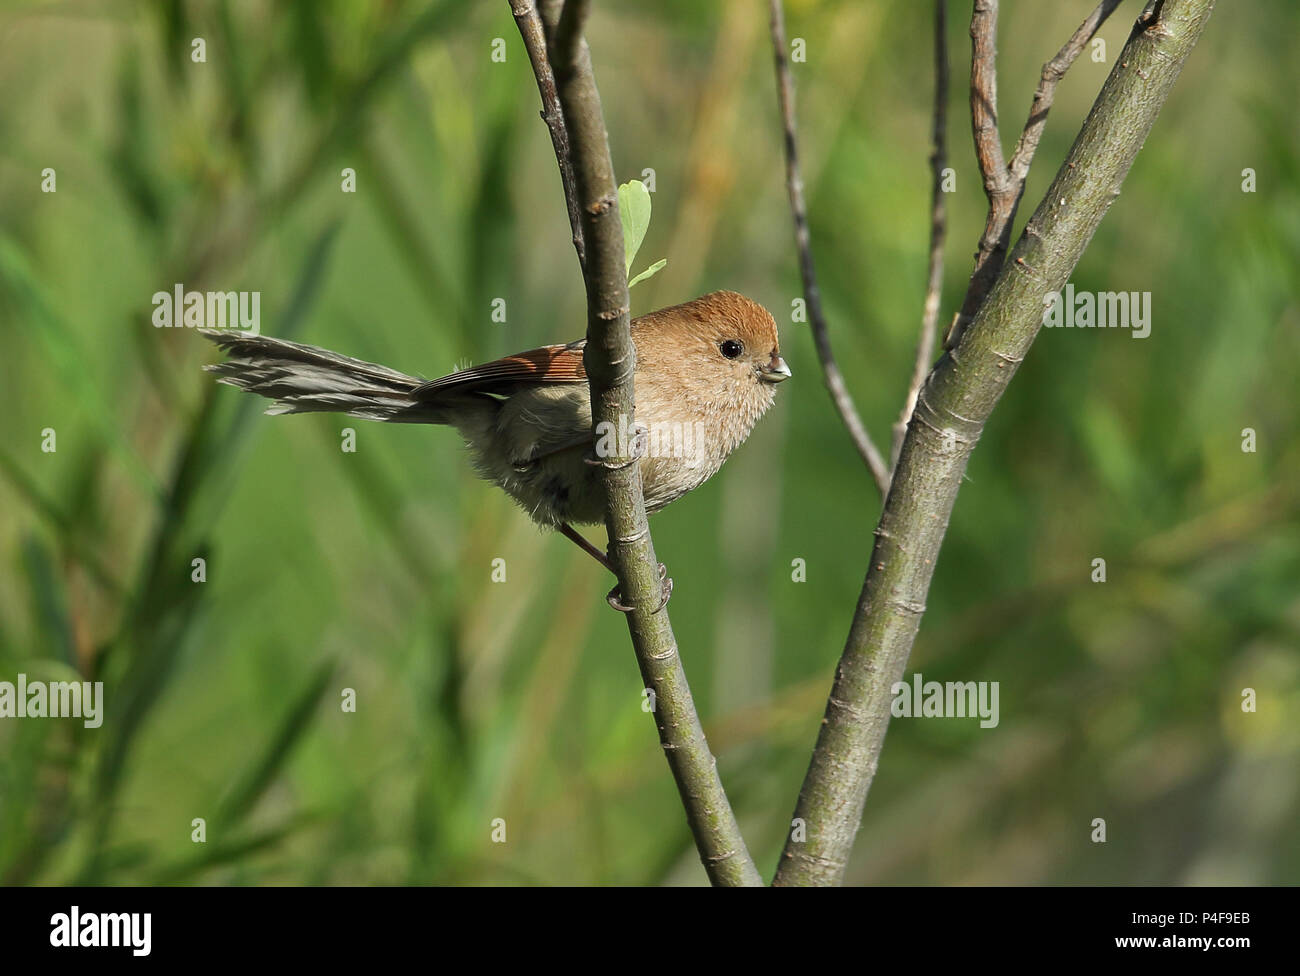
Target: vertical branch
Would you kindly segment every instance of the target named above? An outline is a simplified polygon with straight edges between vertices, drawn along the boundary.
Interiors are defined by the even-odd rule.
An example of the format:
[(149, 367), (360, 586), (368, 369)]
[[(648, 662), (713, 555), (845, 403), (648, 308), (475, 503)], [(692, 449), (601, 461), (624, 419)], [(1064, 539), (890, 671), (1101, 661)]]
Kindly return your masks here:
[(891, 475), (897, 464), (898, 455), (921, 388), (933, 362), (942, 290), (946, 225), (946, 210), (942, 188), (943, 170), (946, 165), (946, 115), (949, 72), (946, 33), (946, 0), (935, 0), (934, 47), (935, 86), (932, 131), (932, 152), (930, 158), (932, 181), (930, 240), (927, 282), (920, 333), (912, 374), (903, 408), (893, 430), (890, 460)]
[(786, 43), (782, 0), (770, 0), (772, 37), (779, 103), (783, 122), (787, 188), (795, 229), (795, 237), (812, 334), (830, 397), (855, 446), (867, 467), (883, 499), (889, 488), (889, 470), (859, 416), (834, 356), (822, 307), (811, 251), (810, 237), (797, 149), (796, 126), (793, 82), (785, 53)]
[(536, 78), (542, 103), (541, 117), (548, 128), (561, 176), (573, 242), (581, 267), (586, 270), (586, 252), (570, 154), (568, 137), (552, 71), (547, 56), (544, 25), (534, 0), (510, 0), (512, 11)]
[(1215, 0), (1156, 0), (1134, 29), (1064, 162), (961, 343), (960, 368), (952, 352), (942, 358), (922, 389), (878, 528), (866, 578), (828, 701), (819, 736), (794, 814), (806, 824), (806, 841), (787, 840), (775, 881), (779, 885), (836, 884), (843, 878), (890, 718), (891, 688), (903, 675), (925, 605), (934, 569), (968, 459), (991, 413), (1042, 327), (1043, 296), (1062, 288), (1111, 204), (1209, 17)]
[[(618, 444), (619, 457), (592, 459), (600, 466), (607, 497), (607, 529), (623, 602), (633, 608), (627, 615), (631, 638), (643, 679), (655, 697), (654, 713), (662, 746), (675, 779), (700, 856), (710, 880), (717, 885), (762, 885), (762, 881), (748, 852), (720, 780), (692, 700), (661, 591), (662, 581), (645, 513), (639, 462), (642, 437), (634, 446)], [(550, 39), (548, 55), (568, 135), (575, 190), (586, 250), (584, 274), (589, 311), (584, 362), (590, 383), (594, 431), (635, 429), (634, 388), (635, 350), (630, 333), (629, 302), (616, 184), (602, 109), (583, 32), (590, 0), (567, 0)]]

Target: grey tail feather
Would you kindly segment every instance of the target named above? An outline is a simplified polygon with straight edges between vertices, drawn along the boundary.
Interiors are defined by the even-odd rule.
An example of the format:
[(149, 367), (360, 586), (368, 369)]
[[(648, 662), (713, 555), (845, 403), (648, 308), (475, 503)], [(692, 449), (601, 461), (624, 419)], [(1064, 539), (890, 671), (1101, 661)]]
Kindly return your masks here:
[(203, 368), (218, 375), (219, 381), (277, 401), (265, 412), (272, 414), (319, 412), (341, 412), (359, 418), (389, 422), (438, 424), (447, 422), (445, 405), (418, 401), (411, 394), (424, 380), (388, 368), (301, 343), (231, 331), (201, 329), (200, 333), (217, 344), (229, 357), (226, 361)]

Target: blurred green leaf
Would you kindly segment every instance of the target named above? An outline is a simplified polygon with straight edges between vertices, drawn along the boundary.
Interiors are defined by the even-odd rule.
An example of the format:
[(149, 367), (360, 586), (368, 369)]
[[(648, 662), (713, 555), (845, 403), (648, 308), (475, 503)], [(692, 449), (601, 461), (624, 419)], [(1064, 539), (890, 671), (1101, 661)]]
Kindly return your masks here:
[(58, 576), (48, 547), (36, 536), (29, 534), (23, 541), (24, 562), (35, 608), (35, 616), (42, 626), (42, 635), (50, 645), (47, 649), (50, 656), (74, 669), (77, 665), (72, 631), (64, 588)]
[(58, 532), (62, 543), (85, 567), (94, 580), (112, 594), (119, 595), (122, 588), (88, 543), (85, 531), (78, 531), (72, 518), (62, 511), (19, 467), (6, 451), (0, 450), (0, 470), (34, 510)]
[(90, 361), (79, 341), (77, 332), (58, 311), (40, 276), (31, 265), (20, 245), (0, 230), (0, 282), (17, 301), (26, 320), (31, 323), (50, 360), (61, 375), (64, 396), (76, 402), (85, 417), (114, 449), (115, 455), (142, 486), (155, 496), (160, 490), (151, 472), (125, 434), (114, 409), (120, 398), (119, 391), (106, 389), (99, 379), (99, 372)]
[(298, 696), (288, 707), (278, 729), (267, 743), (260, 756), (239, 777), (219, 805), (217, 814), (211, 820), (211, 829), (224, 833), (237, 826), (249, 814), (291, 756), (294, 748), (310, 727), (334, 675), (336, 664), (332, 659), (320, 664)]

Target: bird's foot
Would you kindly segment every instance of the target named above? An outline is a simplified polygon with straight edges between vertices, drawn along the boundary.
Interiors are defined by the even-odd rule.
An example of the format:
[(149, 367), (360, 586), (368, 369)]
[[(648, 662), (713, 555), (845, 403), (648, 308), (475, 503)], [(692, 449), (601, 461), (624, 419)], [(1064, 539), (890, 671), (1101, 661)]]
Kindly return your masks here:
[[(659, 563), (657, 567), (661, 586), (661, 601), (652, 613), (656, 614), (664, 609), (670, 599), (674, 584), (672, 578), (667, 576), (666, 564)], [(616, 584), (606, 596), (607, 601), (613, 609), (626, 613), (632, 613), (636, 607), (623, 604), (619, 588)]]

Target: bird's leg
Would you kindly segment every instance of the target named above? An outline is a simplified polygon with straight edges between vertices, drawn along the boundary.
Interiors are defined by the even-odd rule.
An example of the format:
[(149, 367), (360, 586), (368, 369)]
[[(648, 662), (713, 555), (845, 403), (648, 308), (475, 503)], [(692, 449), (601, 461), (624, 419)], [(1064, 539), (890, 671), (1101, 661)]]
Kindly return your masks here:
[[(638, 421), (634, 426), (630, 459), (609, 459), (596, 456), (593, 448), (593, 454), (584, 458), (585, 464), (615, 470), (625, 468), (637, 463), (647, 455), (648, 427)], [(562, 523), (559, 530), (599, 561), (617, 577), (617, 573), (607, 556), (599, 555), (589, 543), (568, 525)], [(666, 566), (660, 562), (657, 567), (661, 585), (661, 601), (653, 612), (657, 614), (666, 606), (673, 590), (673, 580), (667, 576)], [(631, 613), (635, 608), (622, 603), (618, 585), (605, 596), (611, 607), (625, 613)], [(611, 539), (611, 545), (615, 542), (627, 543), (635, 541), (649, 529), (644, 529), (633, 539)]]
[[(606, 554), (601, 552), (580, 533), (567, 523), (559, 523), (558, 531), (577, 545), (601, 564), (607, 570), (617, 577), (617, 572)], [(667, 576), (666, 566), (660, 562), (657, 567), (661, 585), (661, 602), (653, 613), (658, 613), (667, 604), (673, 589), (673, 580)], [(635, 608), (622, 603), (617, 584), (607, 595), (606, 599), (613, 608), (625, 613), (631, 613)]]
[(617, 576), (615, 569), (608, 557), (593, 545), (580, 533), (567, 523), (559, 523), (558, 531), (576, 544), (585, 552), (593, 557), (608, 571)]

